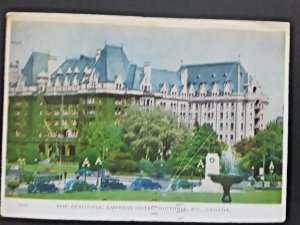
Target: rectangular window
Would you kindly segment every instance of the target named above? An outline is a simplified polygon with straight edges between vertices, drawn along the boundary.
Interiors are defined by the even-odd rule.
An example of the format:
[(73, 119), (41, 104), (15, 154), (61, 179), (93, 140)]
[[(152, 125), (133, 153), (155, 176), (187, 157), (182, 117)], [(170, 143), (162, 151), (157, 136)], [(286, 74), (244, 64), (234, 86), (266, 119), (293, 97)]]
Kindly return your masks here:
[(234, 112), (231, 112), (231, 119), (234, 119)]
[(220, 123), (220, 130), (223, 130), (223, 123)]
[(233, 139), (233, 135), (230, 135), (230, 140), (232, 143)]
[(221, 111), (220, 115), (220, 119), (223, 119), (223, 113)]
[(243, 130), (243, 123), (241, 123), (241, 130)]
[(232, 122), (231, 124), (231, 130), (235, 129), (234, 128), (234, 124)]

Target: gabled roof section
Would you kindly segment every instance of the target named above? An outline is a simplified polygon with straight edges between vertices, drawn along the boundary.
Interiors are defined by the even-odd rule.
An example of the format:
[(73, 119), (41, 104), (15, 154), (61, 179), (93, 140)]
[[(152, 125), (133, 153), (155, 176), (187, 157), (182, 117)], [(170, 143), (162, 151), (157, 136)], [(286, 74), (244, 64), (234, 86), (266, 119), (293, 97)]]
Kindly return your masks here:
[(89, 57), (82, 55), (81, 54), (80, 58), (67, 59), (51, 76), (51, 80), (54, 85), (56, 79), (58, 79), (63, 83), (67, 76), (71, 85), (76, 74), (79, 82), (80, 83), (86, 75), (84, 72), (86, 67), (87, 68), (93, 68), (95, 65), (95, 57)]
[(143, 70), (143, 68), (136, 66), (138, 65), (132, 64), (130, 64), (128, 72), (127, 77), (124, 83), (125, 83), (126, 87), (129, 89), (139, 90), (139, 86), (144, 77)]
[(36, 83), (36, 79), (38, 74), (43, 71), (46, 72), (48, 72), (48, 62), (49, 54), (45, 53), (37, 52), (33, 52), (29, 58), (22, 72), (24, 76), (26, 81), (25, 85), (28, 86), (37, 84)]
[[(164, 83), (166, 83), (167, 86), (170, 87), (176, 84), (178, 88), (179, 87), (182, 85), (177, 73), (172, 71), (157, 69), (152, 69), (151, 71), (151, 75), (152, 91), (155, 92), (160, 92), (160, 90)], [(170, 91), (170, 88), (169, 89)]]
[(122, 47), (113, 46), (109, 45), (105, 45), (104, 49), (101, 52), (100, 58), (97, 62), (95, 67), (96, 71), (100, 74), (99, 78), (101, 82), (113, 82), (116, 75), (120, 75), (124, 81), (125, 79), (126, 81), (127, 73), (129, 72), (129, 68), (130, 68), (128, 59), (125, 53), (124, 52)]
[[(223, 62), (219, 63), (202, 64), (194, 65), (183, 65), (180, 69), (188, 68), (188, 83), (196, 85), (197, 88), (201, 83), (205, 83), (210, 91), (214, 83), (219, 84), (220, 91), (223, 91), (225, 81), (226, 82), (230, 82), (233, 88), (232, 92), (238, 92), (238, 73), (240, 76), (240, 92), (246, 91), (246, 87), (244, 84), (248, 82), (248, 74), (240, 62)], [(249, 76), (250, 81), (253, 79)]]

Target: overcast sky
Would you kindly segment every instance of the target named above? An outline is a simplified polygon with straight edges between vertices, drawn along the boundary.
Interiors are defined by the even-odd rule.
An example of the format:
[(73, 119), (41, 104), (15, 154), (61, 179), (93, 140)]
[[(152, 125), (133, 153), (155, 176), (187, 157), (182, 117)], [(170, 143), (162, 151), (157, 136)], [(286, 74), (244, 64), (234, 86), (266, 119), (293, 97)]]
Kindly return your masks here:
[(124, 50), (129, 60), (141, 66), (147, 61), (151, 62), (152, 67), (173, 70), (179, 70), (181, 59), (184, 64), (197, 64), (230, 61), (237, 61), (240, 54), (241, 61), (246, 70), (252, 75), (255, 75), (264, 92), (270, 99), (268, 119), (273, 119), (282, 114), (283, 99), (283, 95), (285, 51), (285, 34), (278, 32), (239, 31), (221, 30), (208, 30), (187, 28), (183, 29), (159, 27), (123, 26), (111, 25), (59, 23), (15, 22), (12, 27), (12, 41), (21, 42), (21, 44), (12, 44), (10, 60), (19, 60), (22, 69), (29, 58), (32, 51), (36, 51), (48, 53), (57, 56), (60, 65), (66, 58), (75, 57), (79, 57), (80, 53), (90, 56), (94, 56), (97, 48), (103, 48), (105, 43), (119, 46), (123, 45)]

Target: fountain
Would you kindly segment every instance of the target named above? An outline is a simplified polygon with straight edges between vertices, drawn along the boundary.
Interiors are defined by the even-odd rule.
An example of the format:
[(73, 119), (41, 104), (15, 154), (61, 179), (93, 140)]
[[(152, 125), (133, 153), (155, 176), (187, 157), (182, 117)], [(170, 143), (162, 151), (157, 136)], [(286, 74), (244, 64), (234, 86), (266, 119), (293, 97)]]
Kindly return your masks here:
[(223, 193), (222, 202), (225, 203), (229, 203), (231, 202), (230, 189), (233, 184), (240, 183), (243, 179), (243, 177), (239, 175), (239, 169), (235, 158), (233, 153), (232, 152), (230, 148), (229, 150), (225, 151), (222, 152), (221, 161), (221, 173), (219, 174), (209, 174), (210, 177), (213, 182), (221, 184), (223, 188)]

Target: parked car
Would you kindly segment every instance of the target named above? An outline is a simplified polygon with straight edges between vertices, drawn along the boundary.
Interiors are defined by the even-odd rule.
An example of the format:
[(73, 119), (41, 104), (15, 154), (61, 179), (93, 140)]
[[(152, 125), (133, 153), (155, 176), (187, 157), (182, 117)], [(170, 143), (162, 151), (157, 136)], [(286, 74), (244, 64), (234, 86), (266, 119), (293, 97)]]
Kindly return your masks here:
[(85, 176), (90, 176), (92, 173), (92, 171), (86, 168), (81, 168), (78, 172), (79, 175), (82, 176), (87, 175)]
[(154, 173), (152, 176), (152, 178), (162, 180), (167, 180), (165, 181), (170, 180), (170, 176), (160, 172), (156, 172), (158, 173)]
[(91, 191), (96, 191), (97, 189), (95, 184), (88, 184), (86, 181), (82, 180), (72, 180), (68, 182), (67, 183), (64, 187), (64, 192), (74, 192)]
[(189, 180), (183, 179), (175, 179), (177, 180), (173, 181), (171, 186), (172, 190), (181, 189), (191, 189), (195, 186), (197, 186), (193, 183), (188, 181)]
[(124, 184), (120, 182), (118, 178), (109, 177), (105, 177), (101, 179), (101, 183), (100, 188), (101, 191), (114, 190), (126, 190), (127, 188), (125, 184), (124, 186)]
[(162, 187), (158, 182), (154, 182), (150, 179), (146, 178), (137, 178), (136, 181), (135, 179), (131, 185), (131, 188), (134, 190), (157, 190), (162, 188)]
[(28, 187), (28, 193), (57, 193), (59, 190), (55, 185), (46, 181), (38, 180), (34, 180)]
[(106, 177), (111, 175), (109, 170), (107, 169), (101, 169), (99, 170), (99, 174), (97, 170), (93, 170), (95, 171), (85, 168), (81, 168), (80, 170), (76, 172), (76, 176), (93, 176), (95, 177), (99, 175), (99, 178), (100, 177)]

